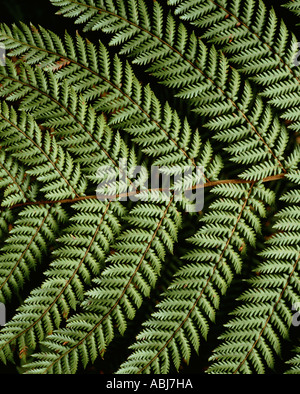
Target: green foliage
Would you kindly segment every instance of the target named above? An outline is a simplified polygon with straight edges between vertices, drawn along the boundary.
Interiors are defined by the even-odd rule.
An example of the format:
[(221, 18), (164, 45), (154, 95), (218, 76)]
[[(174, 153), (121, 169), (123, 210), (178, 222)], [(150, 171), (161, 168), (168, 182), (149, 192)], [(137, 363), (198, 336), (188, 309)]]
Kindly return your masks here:
[(290, 1), (283, 5), (291, 11), (298, 16), (300, 16), (300, 2), (296, 0), (297, 1)]
[(254, 370), (260, 374), (265, 373), (266, 367), (274, 368), (275, 356), (281, 353), (281, 338), (288, 339), (289, 331), (292, 321), (292, 306), (298, 302), (300, 288), (299, 265), (300, 261), (299, 246), (299, 217), (300, 213), (299, 204), (299, 187), (284, 194), (281, 198), (288, 205), (276, 215), (276, 220), (274, 227), (277, 231), (266, 243), (265, 248), (259, 253), (257, 265), (255, 269), (256, 275), (249, 280), (249, 289), (238, 298), (242, 304), (233, 311), (234, 318), (226, 325), (227, 329), (221, 337), (223, 341), (214, 352), (211, 360), (216, 360), (208, 370), (212, 373), (242, 373), (247, 374)]
[[(229, 185), (215, 187), (214, 192), (223, 196), (211, 204), (209, 213), (202, 218), (203, 226), (189, 241), (193, 246), (191, 250), (183, 257), (186, 263), (176, 274), (173, 281), (165, 293), (163, 299), (149, 320), (145, 322), (145, 330), (140, 333), (137, 338), (137, 343), (132, 346), (135, 351), (121, 367), (118, 373), (138, 373), (143, 372), (168, 373), (172, 361), (178, 370), (182, 359), (189, 361), (192, 347), (198, 354), (200, 343), (200, 337), (207, 339), (210, 322), (215, 320), (215, 310), (219, 307), (221, 296), (225, 294), (232, 281), (235, 274), (241, 272), (243, 263), (240, 251), (247, 243), (255, 247), (256, 232), (260, 232), (259, 209), (263, 209), (263, 205), (257, 206), (257, 210), (254, 214), (250, 208), (257, 198), (271, 201), (273, 197), (260, 186), (255, 187), (251, 186), (238, 185), (233, 188)], [(233, 192), (237, 199), (233, 201), (228, 197)], [(243, 254), (247, 252), (244, 248)]]
[[(261, 96), (265, 97), (267, 102), (276, 108), (284, 120), (292, 121), (290, 129), (299, 132), (299, 105), (300, 77), (299, 68), (294, 66), (298, 51), (297, 38), (276, 14), (273, 8), (269, 8), (260, 0), (248, 0), (243, 2), (239, 0), (214, 2), (210, 0), (181, 1), (169, 0), (169, 5), (175, 5), (175, 14), (179, 14), (182, 19), (191, 23), (201, 29), (203, 39), (215, 45), (227, 56), (230, 62), (234, 66), (257, 86)], [(297, 2), (293, 2), (291, 8), (297, 8)]]
[(300, 359), (299, 355), (300, 349), (299, 347), (295, 349), (295, 353), (296, 351), (298, 354), (292, 358), (289, 362), (289, 363), (291, 366), (289, 370), (286, 372), (289, 374), (293, 374), (298, 375), (300, 372)]
[[(14, 313), (0, 332), (0, 360), (5, 364), (16, 363), (18, 371), (27, 373), (74, 374), (101, 359), (107, 360), (111, 346), (123, 336), (127, 341), (122, 362), (113, 373), (167, 373), (179, 370), (202, 353), (203, 344), (216, 330), (220, 312), (225, 308), (226, 321), (214, 353), (205, 355), (209, 361), (208, 373), (267, 373), (277, 370), (283, 347), (291, 345), (292, 306), (300, 302), (299, 163), (299, 69), (293, 66), (296, 38), (275, 13), (260, 1), (169, 0), (167, 4), (142, 0), (49, 0), (60, 9), (58, 13), (84, 26), (83, 33), (59, 35), (41, 26), (0, 24), (0, 42), (7, 50), (6, 65), (0, 68), (0, 301), (12, 307), (17, 303)], [(174, 177), (187, 166), (204, 168), (204, 207), (202, 212), (187, 212), (190, 204), (187, 198), (177, 202), (176, 194), (183, 186), (174, 178), (169, 191), (147, 189), (141, 185), (151, 172), (151, 166), (162, 166), (164, 173)], [(134, 199), (98, 199), (109, 190), (113, 173), (117, 174), (115, 196), (134, 195)], [(285, 373), (299, 373), (299, 345), (293, 342), (297, 354), (286, 363)], [(227, 295), (235, 282), (239, 284), (237, 304), (227, 306)], [(189, 175), (187, 186), (191, 191), (199, 187), (199, 175)], [(99, 40), (94, 42), (83, 35), (89, 31), (98, 32)], [(142, 172), (124, 171), (124, 161), (130, 169), (140, 164)], [(143, 317), (142, 328), (139, 322), (140, 313)], [(164, 100), (162, 91), (171, 99)], [(37, 283), (31, 284), (38, 272)]]

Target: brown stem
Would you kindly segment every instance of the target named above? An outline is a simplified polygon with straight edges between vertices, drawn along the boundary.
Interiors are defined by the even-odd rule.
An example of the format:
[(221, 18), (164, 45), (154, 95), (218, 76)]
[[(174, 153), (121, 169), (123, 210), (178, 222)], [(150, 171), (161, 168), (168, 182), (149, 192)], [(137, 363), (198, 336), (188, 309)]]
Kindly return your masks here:
[[(114, 200), (123, 198), (137, 195), (141, 193), (140, 191), (132, 191), (132, 192), (117, 194), (109, 197), (105, 195), (99, 196), (94, 195), (78, 197), (73, 199), (68, 199), (53, 201), (45, 201), (29, 202), (17, 204), (10, 207), (10, 209), (14, 209), (20, 207), (28, 205), (40, 205), (60, 203), (60, 204), (73, 203), (84, 200), (97, 199), (101, 199)], [(185, 191), (198, 190), (196, 189), (215, 187), (219, 185), (226, 184), (247, 184), (256, 183), (260, 181), (264, 183), (273, 181), (277, 181), (285, 178), (286, 174), (281, 174), (267, 177), (257, 181), (252, 181), (240, 179), (234, 179), (213, 181), (198, 185), (185, 189)], [(170, 189), (164, 188), (155, 189), (148, 189), (142, 192), (153, 192), (155, 191), (166, 192)]]

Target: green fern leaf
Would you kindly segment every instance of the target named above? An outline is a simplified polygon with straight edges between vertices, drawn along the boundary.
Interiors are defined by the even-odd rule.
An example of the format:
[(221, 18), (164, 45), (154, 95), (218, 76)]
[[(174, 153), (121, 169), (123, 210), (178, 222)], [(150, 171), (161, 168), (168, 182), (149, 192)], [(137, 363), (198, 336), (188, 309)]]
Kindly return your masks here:
[(182, 361), (188, 362), (193, 348), (198, 354), (200, 343), (200, 338), (207, 338), (211, 322), (213, 322), (222, 297), (226, 292), (235, 274), (241, 272), (244, 257), (248, 245), (255, 245), (255, 233), (260, 231), (260, 220), (256, 213), (260, 210), (266, 216), (266, 211), (263, 204), (253, 213), (250, 207), (258, 195), (269, 203), (273, 201), (274, 195), (260, 186), (228, 185), (217, 186), (214, 191), (222, 197), (210, 205), (211, 212), (202, 218), (203, 226), (196, 235), (189, 239), (194, 248), (183, 257), (186, 263), (176, 274), (172, 283), (166, 291), (151, 318), (144, 323), (145, 329), (137, 336), (137, 342), (131, 346), (133, 352), (121, 366), (117, 373), (169, 373), (172, 364), (178, 370)]
[[(149, 85), (143, 87), (135, 76), (129, 63), (124, 64), (116, 55), (112, 60), (108, 51), (101, 42), (99, 48), (77, 35), (75, 40), (67, 33), (63, 44), (53, 32), (40, 28), (32, 27), (33, 32), (25, 25), (11, 29), (2, 24), (1, 32), (7, 49), (13, 48), (7, 55), (14, 56), (18, 48), (29, 64), (36, 64), (34, 53), (44, 53), (43, 62), (39, 65), (56, 72), (44, 73), (40, 67), (32, 68), (27, 64), (21, 65), (21, 72), (18, 73), (14, 64), (8, 60), (7, 65), (2, 71), (1, 80), (3, 87), (0, 94), (8, 100), (22, 99), (20, 109), (30, 113), (48, 127), (55, 127), (56, 135), (62, 137), (73, 136), (75, 128), (79, 130), (87, 123), (85, 132), (92, 135), (93, 116), (92, 111), (86, 108), (90, 101), (94, 110), (98, 113), (103, 111), (109, 115), (108, 123), (112, 129), (124, 130), (131, 134), (135, 143), (142, 147), (146, 155), (160, 158), (153, 164), (163, 166), (178, 165), (182, 164), (204, 166), (207, 160), (196, 160), (201, 148), (201, 141), (198, 131), (193, 132), (187, 121), (182, 122), (178, 113), (167, 104), (163, 105), (154, 94)], [(207, 178), (217, 179), (212, 165), (212, 173), (207, 166)], [(62, 62), (64, 68), (55, 71), (58, 66), (52, 64), (54, 55), (57, 62)], [(186, 132), (181, 136), (180, 130), (183, 126)], [(211, 146), (207, 146), (204, 151), (212, 150)], [(86, 143), (87, 137), (79, 142)], [(72, 85), (72, 92), (66, 87)], [(67, 138), (62, 143), (67, 144)], [(96, 136), (93, 141), (97, 142)]]
[(5, 151), (0, 150), (0, 189), (3, 193), (3, 198), (1, 202), (1, 207), (8, 207), (23, 202), (23, 203), (31, 201), (34, 201), (38, 191), (38, 187), (36, 183), (32, 181), (29, 175), (27, 175), (24, 167), (19, 163), (12, 156), (8, 156)]
[(258, 266), (254, 268), (256, 276), (249, 280), (249, 289), (238, 298), (243, 304), (234, 310), (234, 318), (226, 325), (227, 329), (221, 336), (223, 343), (218, 346), (211, 358), (213, 362), (208, 371), (210, 373), (265, 373), (267, 368), (274, 368), (276, 355), (281, 355), (282, 341), (289, 338), (289, 331), (292, 321), (292, 307), (298, 300), (300, 286), (299, 275), (299, 263), (300, 259), (299, 244), (299, 188), (293, 189), (298, 198), (296, 202), (289, 192), (281, 198), (289, 205), (277, 214), (277, 220), (274, 226), (275, 232), (269, 240), (265, 249), (261, 252)]
[[(169, 0), (168, 4), (175, 6), (175, 13), (181, 16), (184, 21), (188, 21), (202, 30), (202, 38), (214, 44), (228, 56), (230, 64), (234, 65), (240, 72), (250, 78), (258, 86), (262, 96), (266, 97), (270, 105), (280, 110), (281, 117), (288, 121), (292, 121), (291, 128), (299, 131), (299, 114), (297, 110), (299, 103), (300, 76), (298, 67), (296, 67), (298, 47), (295, 35), (289, 31), (288, 26), (276, 14), (273, 8), (269, 9), (262, 0), (251, 0), (243, 1), (239, 0), (229, 1), (196, 0), (191, 2), (187, 0), (178, 1)], [(299, 2), (289, 2), (286, 6), (296, 13), (299, 8)]]
[[(174, 88), (184, 99), (187, 87), (194, 92), (194, 96), (190, 101), (199, 115), (210, 118), (205, 126), (213, 130), (212, 123), (215, 127), (224, 128), (228, 121), (232, 124), (239, 119), (238, 129), (246, 138), (255, 140), (257, 144), (255, 151), (249, 149), (246, 154), (248, 162), (253, 170), (249, 172), (245, 171), (242, 176), (250, 180), (255, 180), (255, 174), (261, 171), (263, 164), (256, 167), (257, 161), (267, 163), (263, 170), (266, 176), (274, 175), (286, 170), (280, 156), (273, 150), (282, 150), (288, 137), (284, 138), (278, 146), (273, 146), (270, 140), (274, 139), (277, 120), (276, 115), (272, 114), (274, 125), (270, 128), (265, 125), (269, 118), (263, 116), (264, 112), (271, 114), (271, 109), (258, 97), (253, 98), (253, 91), (250, 83), (241, 80), (237, 71), (230, 68), (227, 60), (224, 55), (218, 53), (214, 47), (209, 48), (193, 34), (188, 36), (186, 28), (183, 24), (178, 24), (170, 13), (165, 16), (161, 5), (156, 1), (148, 11), (153, 21), (158, 19), (164, 28), (156, 33), (155, 22), (143, 25), (142, 10), (148, 9), (142, 0), (138, 6), (134, 0), (128, 2), (100, 1), (75, 2), (71, 0), (67, 2), (59, 0), (53, 0), (52, 3), (60, 7), (60, 13), (66, 16), (76, 17), (76, 22), (82, 23), (82, 15), (86, 15), (85, 22), (85, 30), (100, 30), (113, 36), (112, 44), (122, 44), (122, 52), (134, 57), (134, 63), (145, 65), (152, 64), (147, 70), (165, 85)], [(120, 35), (127, 37), (125, 44), (117, 39)], [(123, 35), (124, 30), (132, 32), (128, 35)], [(185, 41), (182, 37), (189, 37)]]
[(292, 358), (288, 361), (289, 367), (288, 371), (286, 371), (286, 374), (292, 374), (299, 375), (300, 371), (300, 359), (299, 354), (300, 348), (298, 347), (293, 350), (298, 354)]
[(171, 251), (181, 222), (181, 217), (173, 205), (173, 197), (169, 203), (161, 205), (134, 208), (127, 220), (136, 227), (126, 232), (119, 237), (115, 246), (117, 252), (108, 258), (108, 266), (103, 272), (101, 278), (94, 280), (95, 287), (87, 292), (84, 304), (86, 311), (70, 318), (66, 328), (56, 331), (43, 342), (51, 350), (55, 350), (55, 359), (54, 353), (44, 354), (40, 356), (43, 360), (26, 365), (26, 368), (34, 367), (34, 373), (48, 372), (69, 373), (75, 373), (78, 366), (77, 360), (81, 354), (86, 355), (81, 359), (85, 366), (88, 361), (94, 361), (98, 354), (97, 348), (103, 353), (114, 337), (116, 328), (122, 334), (126, 329), (126, 320), (134, 318), (136, 309), (141, 307), (144, 297), (150, 297), (150, 292), (156, 282), (167, 250)]
[[(38, 342), (42, 340), (61, 324), (63, 319), (67, 319), (71, 309), (75, 310), (82, 299), (85, 288), (91, 284), (91, 280), (103, 270), (105, 259), (109, 252), (109, 247), (113, 242), (120, 229), (120, 224), (116, 216), (124, 216), (124, 209), (121, 205), (109, 204), (96, 200), (78, 201), (73, 207), (75, 214), (70, 218), (71, 223), (57, 241), (59, 244), (53, 252), (54, 259), (49, 268), (45, 273), (46, 279), (40, 287), (33, 290), (19, 309), (17, 313), (6, 325), (0, 333), (0, 356), (3, 362), (7, 360), (12, 360), (16, 345), (20, 352), (26, 348), (32, 350), (36, 347)], [(27, 216), (37, 211), (37, 207), (29, 207)], [(40, 245), (37, 249), (41, 252), (44, 245)], [(48, 211), (44, 207), (38, 211)], [(62, 209), (58, 206), (51, 209)], [(50, 233), (50, 225), (47, 233)]]

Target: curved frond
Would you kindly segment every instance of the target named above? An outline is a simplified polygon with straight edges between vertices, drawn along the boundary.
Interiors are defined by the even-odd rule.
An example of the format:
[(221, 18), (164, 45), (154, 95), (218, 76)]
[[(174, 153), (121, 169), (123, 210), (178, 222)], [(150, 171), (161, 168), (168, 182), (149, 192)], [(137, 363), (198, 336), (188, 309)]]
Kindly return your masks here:
[[(70, 219), (70, 224), (57, 240), (58, 244), (52, 254), (55, 258), (45, 273), (46, 279), (41, 286), (34, 289), (19, 308), (16, 315), (10, 320), (0, 332), (0, 357), (2, 361), (13, 360), (13, 354), (16, 348), (21, 352), (26, 349), (31, 351), (35, 349), (37, 342), (41, 341), (68, 318), (70, 310), (76, 310), (78, 304), (82, 301), (84, 292), (87, 286), (91, 284), (92, 278), (97, 277), (104, 267), (104, 261), (116, 236), (120, 231), (120, 223), (116, 217), (124, 216), (124, 208), (118, 203), (106, 203), (95, 200), (77, 202), (73, 207), (75, 213)], [(41, 254), (45, 245), (43, 241), (43, 232), (39, 232), (39, 240), (35, 242), (33, 252)], [(36, 216), (38, 211), (47, 211), (47, 208), (27, 208), (28, 216), (33, 216), (34, 211)], [(22, 269), (25, 265), (23, 261), (22, 267), (15, 267), (14, 276), (18, 277), (22, 276)], [(0, 288), (8, 292), (8, 281), (0, 283)], [(48, 219), (47, 236), (52, 235)], [(31, 260), (36, 257), (30, 253)], [(57, 206), (52, 209), (62, 209)], [(28, 234), (24, 234), (24, 241)], [(12, 239), (12, 244), (17, 240)]]
[[(143, 152), (151, 157), (160, 158), (153, 164), (160, 165), (180, 165), (205, 166), (206, 162), (201, 156), (201, 140), (198, 130), (193, 131), (186, 119), (182, 121), (179, 115), (168, 103), (163, 104), (152, 91), (149, 85), (143, 86), (138, 80), (128, 62), (124, 62), (117, 56), (112, 57), (106, 47), (100, 42), (98, 47), (78, 34), (74, 38), (66, 33), (63, 42), (52, 32), (41, 27), (37, 28), (23, 25), (19, 28), (15, 26), (11, 29), (5, 25), (1, 25), (1, 36), (10, 56), (22, 56), (27, 62), (18, 66), (8, 59), (6, 67), (2, 67), (0, 79), (3, 85), (0, 94), (8, 100), (21, 100), (20, 109), (29, 112), (46, 126), (55, 128), (56, 135), (65, 137), (74, 135), (77, 130), (82, 142), (87, 142), (92, 135), (93, 114), (88, 104), (92, 104), (93, 109), (96, 113), (103, 112), (109, 116), (108, 123), (112, 129), (123, 130), (131, 134), (133, 141), (143, 148)], [(215, 171), (207, 168), (207, 178), (217, 179)], [(212, 150), (211, 146), (206, 145), (205, 150)], [(83, 134), (81, 128), (87, 135), (83, 141)], [(43, 72), (41, 67), (45, 68), (49, 72)], [(36, 64), (40, 67), (30, 67)], [(97, 144), (97, 138), (92, 139)], [(67, 86), (72, 86), (71, 91)]]
[(8, 152), (9, 152), (28, 168), (27, 173), (32, 176), (44, 184), (41, 190), (48, 200), (72, 198), (84, 195), (87, 184), (85, 179), (81, 174), (80, 167), (74, 164), (70, 155), (62, 150), (58, 145), (54, 137), (47, 132), (43, 135), (41, 130), (31, 116), (25, 114), (24, 112), (17, 114), (13, 107), (9, 107), (4, 101), (0, 108), (0, 136), (2, 144)]
[(289, 367), (288, 371), (286, 371), (286, 374), (292, 374), (299, 375), (300, 373), (300, 348), (298, 347), (294, 349), (296, 355), (290, 359), (287, 363)]
[(296, 15), (300, 17), (300, 4), (299, 0), (288, 1), (285, 5), (284, 3), (283, 6), (287, 8), (291, 11)]
[(11, 156), (7, 155), (4, 150), (0, 150), (0, 189), (3, 194), (3, 198), (1, 202), (1, 207), (8, 207), (23, 202), (34, 201), (38, 191), (38, 187), (35, 181), (34, 183), (26, 172), (25, 168), (16, 160)]
[(256, 239), (255, 234), (260, 232), (260, 218), (266, 214), (266, 209), (261, 201), (258, 205), (257, 197), (270, 203), (274, 202), (274, 194), (260, 186), (251, 185), (232, 185), (218, 186), (214, 191), (221, 197), (211, 204), (209, 213), (202, 218), (202, 227), (190, 240), (192, 248), (183, 258), (186, 263), (175, 275), (172, 283), (163, 295), (161, 300), (151, 318), (144, 323), (144, 328), (131, 348), (133, 352), (117, 372), (122, 374), (151, 373), (169, 373), (171, 368), (178, 370), (183, 360), (188, 364), (193, 348), (198, 354), (201, 339), (206, 339), (210, 328), (210, 324), (214, 321), (216, 310), (220, 308), (221, 298), (226, 292), (236, 274), (241, 272), (243, 261), (247, 248), (251, 245), (255, 245)]
[(0, 301), (4, 303), (11, 299), (13, 294), (18, 294), (20, 289), (23, 287), (25, 281), (29, 279), (30, 272), (37, 267), (48, 253), (50, 245), (54, 245), (61, 223), (65, 221), (67, 217), (63, 209), (59, 206), (46, 206), (41, 207), (35, 206), (31, 206), (23, 208), (14, 224), (14, 226), (0, 251)]
[(115, 247), (115, 253), (107, 259), (108, 265), (99, 279), (94, 279), (94, 287), (86, 293), (84, 304), (85, 311), (70, 318), (65, 329), (57, 330), (43, 342), (53, 352), (37, 355), (39, 361), (28, 364), (25, 368), (33, 368), (33, 373), (75, 373), (78, 367), (79, 357), (84, 366), (98, 357), (99, 353), (103, 354), (117, 332), (124, 333), (127, 325), (126, 321), (134, 318), (137, 309), (141, 307), (144, 298), (150, 296), (151, 290), (154, 287), (162, 267), (162, 263), (168, 250), (172, 251), (182, 217), (173, 205), (173, 196), (168, 203), (144, 207), (143, 204), (134, 208), (127, 219), (135, 228), (125, 231), (117, 240)]
[[(0, 315), (0, 362), (15, 364), (17, 371), (34, 374), (73, 374), (97, 361), (93, 368), (125, 374), (186, 372), (196, 355), (211, 362), (207, 373), (267, 373), (277, 369), (278, 359), (286, 353), (282, 348), (293, 335), (300, 290), (299, 210), (300, 158), (299, 131), (300, 120), (298, 48), (295, 36), (272, 8), (260, 0), (169, 0), (165, 2), (140, 0), (50, 0), (60, 14), (83, 26), (83, 33), (58, 35), (53, 31), (32, 24), (0, 25), (0, 302), (10, 306), (7, 324)], [(287, 362), (286, 373), (299, 373), (298, 345), (294, 357)], [(89, 31), (99, 34), (100, 41), (91, 41), (84, 36)], [(298, 1), (286, 3), (297, 15)], [(216, 343), (206, 346), (201, 343), (211, 337)]]
[(283, 195), (282, 199), (288, 205), (276, 215), (277, 220), (274, 226), (274, 234), (267, 242), (267, 246), (259, 255), (259, 264), (254, 269), (256, 275), (248, 281), (249, 289), (239, 297), (241, 305), (233, 311), (234, 318), (226, 325), (226, 331), (221, 335), (222, 343), (215, 350), (211, 358), (213, 362), (208, 371), (210, 373), (241, 373), (245, 374), (254, 373), (264, 374), (267, 368), (274, 368), (275, 358), (281, 354), (282, 341), (289, 339), (289, 331), (293, 318), (292, 307), (299, 302), (300, 283), (299, 272), (300, 257), (299, 242), (299, 218), (300, 214), (299, 203), (299, 183), (293, 190)]
[[(300, 115), (298, 109), (299, 105), (300, 77), (298, 56), (299, 50), (297, 37), (290, 31), (288, 26), (273, 9), (264, 4), (263, 0), (236, 0), (232, 1), (224, 0), (217, 1), (209, 0), (197, 0), (193, 1), (185, 0), (169, 0), (169, 5), (175, 5), (175, 13), (180, 15), (183, 20), (191, 23), (201, 29), (203, 40), (207, 40), (225, 53), (232, 65), (238, 69), (240, 73), (250, 78), (258, 86), (261, 93), (267, 99), (269, 104), (280, 111), (282, 118), (291, 123), (289, 127), (293, 130), (299, 131), (299, 125)], [(300, 9), (299, 2), (289, 2), (286, 6), (296, 13)]]
[[(272, 112), (270, 106), (266, 105), (259, 96), (254, 97), (253, 88), (248, 81), (244, 82), (237, 71), (229, 66), (228, 60), (213, 47), (206, 46), (203, 41), (199, 40), (194, 33), (190, 34), (182, 23), (178, 24), (169, 12), (166, 16), (163, 9), (158, 0), (148, 7), (144, 1), (115, 1), (107, 0), (69, 1), (52, 0), (53, 4), (59, 6), (61, 14), (75, 18), (77, 23), (84, 23), (86, 30), (100, 30), (112, 36), (111, 45), (122, 45), (121, 53), (134, 57), (134, 63), (142, 65), (149, 65), (148, 72), (159, 79), (161, 83), (176, 90), (179, 97), (189, 100), (193, 105), (197, 113), (209, 121), (204, 125), (212, 131), (222, 129), (224, 138), (231, 137), (235, 143), (244, 137), (248, 147), (247, 152), (237, 156), (236, 160), (242, 160), (244, 165), (251, 167), (250, 171), (246, 171), (241, 175), (248, 180), (256, 180), (256, 174), (262, 171), (267, 176), (275, 175), (286, 170), (281, 153), (287, 143), (288, 137), (285, 127)], [(274, 147), (273, 142), (276, 132), (276, 125), (280, 125), (282, 137)], [(149, 18), (144, 17), (146, 11)], [(216, 138), (221, 138), (218, 132)]]

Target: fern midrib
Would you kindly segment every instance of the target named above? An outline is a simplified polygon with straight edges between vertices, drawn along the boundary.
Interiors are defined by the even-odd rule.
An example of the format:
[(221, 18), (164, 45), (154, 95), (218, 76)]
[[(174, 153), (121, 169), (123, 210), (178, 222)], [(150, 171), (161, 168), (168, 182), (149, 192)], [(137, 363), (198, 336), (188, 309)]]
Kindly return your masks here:
[(219, 90), (234, 107), (243, 117), (252, 129), (257, 135), (273, 157), (279, 164), (285, 174), (287, 172), (283, 165), (279, 159), (275, 154), (253, 124), (247, 116), (239, 107), (234, 100), (230, 98), (224, 90), (213, 80), (205, 74), (203, 70), (199, 69), (195, 64), (185, 57), (182, 53), (162, 39), (150, 31), (123, 17), (107, 10), (98, 7), (80, 3), (74, 0), (68, 0), (72, 3), (85, 6), (88, 8), (98, 10), (100, 14), (101, 12), (106, 13), (116, 18), (118, 18), (151, 36), (156, 39), (164, 45), (166, 45), (170, 50), (174, 52), (179, 56), (203, 76)]
[(23, 190), (19, 184), (16, 179), (6, 167), (0, 162), (0, 165), (2, 168), (12, 180), (13, 182), (17, 187), (23, 196), (26, 200), (28, 203), (28, 199), (25, 192)]
[(71, 276), (66, 282), (64, 286), (57, 295), (53, 301), (44, 311), (39, 317), (38, 319), (33, 322), (30, 326), (16, 335), (8, 341), (3, 344), (4, 345), (0, 347), (0, 351), (1, 351), (12, 342), (21, 336), (25, 334), (41, 321), (57, 302), (59, 299), (63, 294), (74, 278), (77, 273), (84, 262), (94, 242), (102, 224), (105, 216), (106, 215), (111, 204), (112, 203), (108, 203), (104, 212), (102, 215), (99, 225), (98, 225), (90, 243), (83, 257)]
[(257, 338), (243, 360), (240, 363), (233, 373), (233, 374), (237, 374), (239, 370), (244, 364), (255, 348), (263, 334), (271, 318), (275, 311), (277, 306), (281, 300), (296, 270), (298, 264), (300, 260), (300, 253), (298, 257), (288, 278), (285, 285), (272, 309), (272, 310), (265, 323)]
[(212, 3), (224, 11), (232, 17), (237, 20), (237, 22), (244, 26), (252, 34), (257, 38), (258, 38), (260, 42), (264, 45), (276, 56), (277, 56), (281, 63), (288, 69), (290, 73), (296, 80), (300, 85), (300, 78), (298, 78), (291, 68), (284, 60), (276, 51), (275, 49), (262, 39), (262, 37), (253, 31), (250, 26), (249, 26), (230, 11), (225, 8), (224, 7), (213, 0), (208, 0)]
[(235, 225), (225, 245), (225, 246), (220, 255), (220, 257), (215, 265), (211, 274), (208, 278), (205, 284), (196, 300), (193, 305), (184, 319), (161, 348), (149, 362), (142, 368), (137, 372), (137, 375), (141, 373), (157, 359), (162, 352), (166, 349), (169, 344), (184, 325), (189, 318), (199, 302), (205, 291), (208, 286), (213, 278), (214, 274), (216, 271), (227, 249), (239, 223), (242, 217), (243, 212), (246, 207), (252, 192), (255, 182), (251, 181), (251, 186), (249, 190), (248, 195), (241, 209), (241, 211), (238, 217)]
[(174, 194), (173, 194), (159, 222), (156, 227), (151, 239), (148, 244), (142, 256), (133, 273), (127, 283), (118, 299), (110, 309), (100, 320), (78, 343), (61, 355), (48, 366), (43, 373), (44, 374), (55, 364), (68, 354), (70, 353), (84, 342), (111, 314), (119, 304), (133, 280), (140, 268), (144, 260), (146, 255), (150, 248), (163, 222), (174, 199)]
[[(183, 148), (179, 146), (176, 140), (172, 138), (169, 134), (156, 120), (152, 118), (150, 114), (145, 110), (131, 97), (115, 84), (111, 81), (96, 72), (83, 64), (78, 62), (73, 59), (57, 53), (58, 52), (53, 52), (43, 48), (36, 47), (27, 43), (25, 44), (32, 49), (41, 50), (49, 54), (61, 57), (67, 61), (76, 65), (84, 69), (90, 73), (101, 79), (107, 83), (115, 89), (130, 101), (134, 105), (152, 122), (165, 134), (172, 143), (174, 143), (178, 150), (182, 152), (185, 157), (190, 160), (194, 167), (196, 166), (194, 159), (189, 157), (187, 153)], [(12, 39), (22, 45), (24, 45), (24, 43), (11, 37), (6, 36), (11, 39)], [(31, 87), (31, 84), (26, 86)], [(19, 83), (21, 81), (15, 80)], [(43, 93), (42, 90), (38, 92)]]
[(61, 172), (43, 149), (16, 125), (0, 113), (0, 117), (8, 123), (24, 136), (27, 139), (37, 148), (39, 149), (39, 150), (46, 158), (68, 186), (78, 198), (79, 196), (75, 190)]
[[(198, 184), (184, 190), (187, 191), (191, 191), (203, 188), (213, 188), (220, 185), (233, 184), (251, 184), (252, 182), (256, 183), (260, 182), (264, 183), (278, 181), (283, 179), (287, 176), (284, 174), (277, 174), (279, 175), (274, 175), (261, 179), (253, 181), (242, 179), (232, 179), (212, 181), (202, 184)], [(97, 199), (98, 197), (94, 195), (84, 196), (72, 199), (54, 200), (50, 201), (50, 200), (30, 202), (16, 204), (10, 207), (11, 210), (16, 208), (31, 205), (29, 206), (38, 205), (53, 204), (60, 203), (58, 204), (74, 203), (79, 201)], [(149, 189), (141, 191), (131, 192), (118, 194), (113, 196), (109, 196), (109, 198), (118, 199), (125, 197), (135, 196), (141, 193), (150, 192), (165, 192), (171, 190), (168, 188), (160, 188), (156, 189)], [(108, 197), (104, 195), (99, 197), (104, 197)]]
[(0, 288), (0, 292), (2, 289), (9, 280), (19, 265), (29, 249), (35, 238), (36, 238), (47, 219), (50, 213), (51, 207), (52, 209), (53, 203), (48, 209), (47, 213), (43, 219), (40, 225), (36, 228), (36, 232), (35, 233), (32, 237), (29, 243), (28, 242), (25, 249), (22, 253), (20, 257), (17, 261), (14, 266), (11, 270), (9, 274), (9, 275), (6, 276), (5, 280), (1, 283)]

